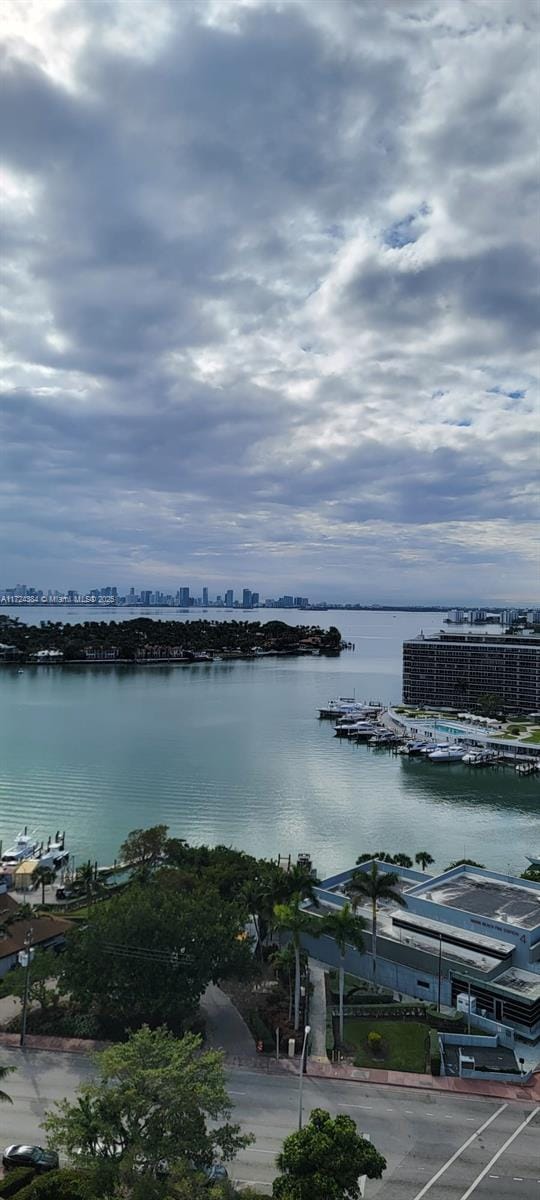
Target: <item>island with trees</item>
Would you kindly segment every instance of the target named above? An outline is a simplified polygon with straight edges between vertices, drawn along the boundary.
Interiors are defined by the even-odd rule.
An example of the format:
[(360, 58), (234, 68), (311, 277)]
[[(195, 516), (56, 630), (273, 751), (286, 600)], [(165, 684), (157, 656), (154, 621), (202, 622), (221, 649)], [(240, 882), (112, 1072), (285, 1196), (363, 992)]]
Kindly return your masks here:
[(310, 625), (290, 625), (280, 620), (269, 621), (157, 620), (141, 617), (126, 621), (87, 621), (75, 624), (43, 621), (38, 625), (29, 625), (3, 614), (0, 618), (0, 662), (4, 664), (36, 664), (45, 665), (115, 663), (135, 664), (208, 662), (214, 659), (256, 658), (269, 655), (292, 655), (337, 654), (342, 647), (341, 634), (335, 626), (325, 629)]

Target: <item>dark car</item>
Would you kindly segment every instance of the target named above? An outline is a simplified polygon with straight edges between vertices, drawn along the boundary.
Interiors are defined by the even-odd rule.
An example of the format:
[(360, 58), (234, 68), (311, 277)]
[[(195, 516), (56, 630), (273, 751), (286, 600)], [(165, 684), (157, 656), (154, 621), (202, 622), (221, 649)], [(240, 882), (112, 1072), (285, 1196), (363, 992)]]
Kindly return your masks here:
[(59, 1165), (59, 1158), (57, 1153), (38, 1146), (20, 1145), (10, 1145), (4, 1150), (2, 1158), (3, 1165), (6, 1170), (22, 1167), (31, 1167), (39, 1174), (58, 1169)]

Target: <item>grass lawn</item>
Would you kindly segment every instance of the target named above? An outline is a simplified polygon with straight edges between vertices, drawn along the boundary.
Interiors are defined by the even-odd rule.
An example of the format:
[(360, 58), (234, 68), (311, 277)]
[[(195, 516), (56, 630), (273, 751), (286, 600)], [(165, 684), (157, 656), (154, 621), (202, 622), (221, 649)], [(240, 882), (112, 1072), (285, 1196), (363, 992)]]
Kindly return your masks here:
[(525, 742), (531, 743), (540, 744), (540, 730), (536, 730), (528, 736), (522, 739)]
[[(354, 1061), (356, 1066), (424, 1073), (426, 1069), (426, 1043), (428, 1031), (424, 1025), (414, 1022), (384, 1020), (380, 1021), (352, 1018), (345, 1020), (345, 1043), (356, 1048)], [(384, 1054), (373, 1057), (367, 1045), (367, 1037), (370, 1032), (376, 1032), (382, 1035), (384, 1047)]]

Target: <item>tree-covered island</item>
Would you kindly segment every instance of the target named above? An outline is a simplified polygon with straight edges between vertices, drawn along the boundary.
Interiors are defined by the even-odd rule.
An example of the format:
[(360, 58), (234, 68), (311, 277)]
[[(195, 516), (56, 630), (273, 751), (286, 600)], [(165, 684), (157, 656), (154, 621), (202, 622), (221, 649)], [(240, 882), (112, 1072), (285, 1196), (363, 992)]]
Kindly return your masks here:
[(133, 663), (210, 661), (215, 658), (255, 658), (267, 655), (292, 655), (338, 653), (341, 646), (341, 635), (335, 625), (326, 630), (311, 625), (291, 626), (279, 620), (262, 623), (258, 621), (158, 620), (142, 617), (126, 621), (87, 621), (77, 624), (43, 621), (38, 625), (28, 625), (3, 614), (0, 618), (0, 662), (57, 664), (79, 662), (116, 662)]

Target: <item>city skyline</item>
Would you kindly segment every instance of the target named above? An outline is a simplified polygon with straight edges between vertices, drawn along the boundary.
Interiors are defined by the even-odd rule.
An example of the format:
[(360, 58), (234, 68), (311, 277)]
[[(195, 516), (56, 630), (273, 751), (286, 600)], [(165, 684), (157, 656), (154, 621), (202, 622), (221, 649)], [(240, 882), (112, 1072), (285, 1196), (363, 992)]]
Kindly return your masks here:
[(538, 4), (533, 0), (498, 5), (489, 0), (418, 0), (357, 4), (339, 0), (142, 0), (3, 2), (3, 264), (6, 281), (1, 493), (4, 504), (2, 560), (6, 578), (57, 578), (78, 589), (104, 577), (169, 590), (176, 577), (226, 590), (231, 580), (256, 579), (260, 594), (272, 595), (278, 578), (294, 593), (323, 596), (330, 587), (346, 601), (366, 593), (386, 601), (441, 603), (471, 593), (473, 601), (528, 603), (538, 589), (537, 456), (531, 432), (538, 405), (538, 227), (537, 216)]
[[(6, 607), (19, 605), (74, 604), (104, 606), (170, 606), (182, 608), (196, 607), (201, 608), (214, 607), (250, 609), (261, 607), (276, 607), (303, 610), (318, 608), (392, 608), (383, 601), (367, 600), (346, 601), (327, 597), (310, 598), (304, 595), (295, 595), (284, 591), (282, 595), (273, 597), (264, 596), (257, 590), (241, 586), (212, 593), (208, 585), (203, 585), (198, 594), (192, 592), (190, 585), (183, 585), (167, 593), (157, 589), (131, 587), (123, 590), (117, 585), (105, 585), (80, 591), (76, 589), (38, 588), (32, 585), (18, 584), (10, 586), (0, 586), (0, 604)], [(433, 605), (434, 610), (447, 611), (449, 623), (462, 624), (470, 620), (474, 623), (493, 613), (503, 613), (508, 624), (522, 613), (535, 623), (540, 623), (540, 609), (536, 600), (524, 605), (509, 603), (502, 606), (485, 602), (481, 605), (464, 603), (456, 607), (449, 603), (442, 606)], [(426, 609), (427, 605), (404, 605), (403, 607)]]

